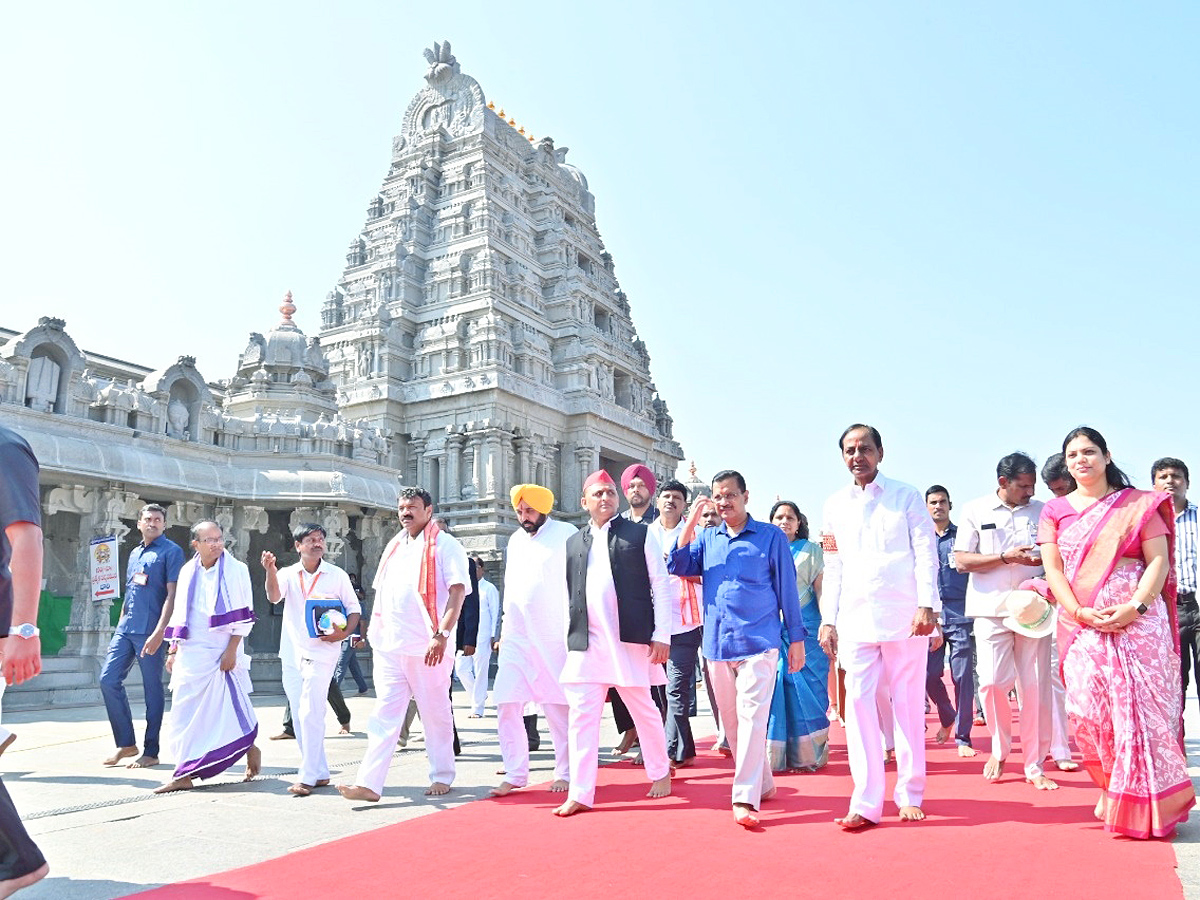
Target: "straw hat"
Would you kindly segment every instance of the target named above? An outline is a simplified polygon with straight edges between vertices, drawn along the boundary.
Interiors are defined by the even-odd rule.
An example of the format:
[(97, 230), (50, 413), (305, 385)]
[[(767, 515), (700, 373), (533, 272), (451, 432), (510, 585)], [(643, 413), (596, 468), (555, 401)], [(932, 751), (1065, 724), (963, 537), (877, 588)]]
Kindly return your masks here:
[(1003, 625), (1017, 634), (1033, 638), (1040, 638), (1051, 634), (1054, 630), (1056, 622), (1053, 607), (1034, 590), (1014, 590), (1008, 594), (1005, 604), (1008, 614), (1003, 620)]

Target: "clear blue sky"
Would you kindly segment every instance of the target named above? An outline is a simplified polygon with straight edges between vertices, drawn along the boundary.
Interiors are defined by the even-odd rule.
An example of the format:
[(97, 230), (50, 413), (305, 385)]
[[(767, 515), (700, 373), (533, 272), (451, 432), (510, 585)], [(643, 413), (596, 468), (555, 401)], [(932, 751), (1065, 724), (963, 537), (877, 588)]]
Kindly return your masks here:
[(1076, 423), (1098, 426), (1140, 485), (1157, 455), (1180, 455), (1200, 471), (1194, 382), (1200, 203), (1197, 166), (1200, 4), (1044, 2), (702, 4), (292, 3), (23, 3), (6, 10), (0, 162), (0, 258), (4, 295), (0, 324), (23, 331), (44, 314), (61, 315), (81, 346), (158, 367), (191, 352), (207, 379), (229, 377), (249, 331), (270, 328), (282, 293), (293, 290), (304, 330), (318, 332), (320, 301), (336, 282), (389, 161), (391, 139), (425, 72), (421, 49), (444, 37), (487, 96), (537, 135), (551, 135), (590, 179), (602, 232), (686, 453), (703, 474), (739, 467), (750, 481), (752, 511), (762, 516), (777, 493), (798, 500), (816, 521), (823, 498), (848, 479), (834, 442), (849, 421), (874, 422), (884, 434), (884, 472), (922, 487), (942, 480), (960, 502), (991, 489), (996, 459), (1019, 448), (1041, 461)]

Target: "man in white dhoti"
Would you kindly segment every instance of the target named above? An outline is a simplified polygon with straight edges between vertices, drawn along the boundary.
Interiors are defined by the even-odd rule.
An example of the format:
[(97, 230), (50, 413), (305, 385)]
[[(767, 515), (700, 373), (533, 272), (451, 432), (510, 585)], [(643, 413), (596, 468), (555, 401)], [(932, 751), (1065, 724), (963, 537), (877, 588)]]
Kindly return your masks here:
[(474, 556), (473, 560), (478, 576), (479, 608), (476, 644), (472, 655), (461, 652), (456, 655), (455, 672), (471, 702), (472, 710), (468, 718), (480, 718), (484, 715), (488, 691), (488, 680), (493, 652), (493, 643), (499, 622), (500, 602), (499, 593), (495, 585), (486, 579), (483, 559)]
[(374, 674), (377, 700), (368, 724), (368, 746), (354, 786), (338, 785), (338, 790), (346, 799), (378, 802), (411, 698), (415, 699), (421, 713), (431, 780), (425, 795), (438, 796), (448, 793), (455, 775), (453, 714), (450, 696), (450, 679), (454, 661), (453, 651), (447, 652), (470, 580), (467, 556), (462, 545), (433, 521), (433, 500), (426, 490), (406, 487), (400, 494), (398, 507), (402, 529), (386, 546), (374, 581), (375, 599), (368, 635), (374, 654)]
[(211, 778), (227, 769), (245, 754), (247, 761), (244, 780), (249, 781), (261, 770), (261, 753), (255, 742), (259, 726), (251, 702), (250, 660), (243, 646), (255, 620), (249, 568), (225, 550), (221, 525), (205, 520), (192, 527), (192, 546), (196, 554), (180, 569), (177, 599), (164, 637), (171, 643), (165, 667), (171, 675), (172, 704), (166, 743), (170, 759), (177, 761), (172, 780), (155, 790), (156, 794), (193, 788), (194, 778)]
[[(278, 571), (275, 555), (266, 550), (260, 559), (266, 572), (266, 592), (271, 604), (284, 602), (283, 621), (279, 654), (284, 688), (292, 714), (294, 732), (302, 756), (298, 780), (287, 789), (296, 796), (308, 796), (314, 788), (328, 786), (330, 774), (324, 747), (325, 731), (325, 705), (334, 671), (340, 657), (340, 643), (357, 627), (362, 607), (345, 570), (325, 560), (326, 530), (317, 523), (303, 523), (293, 530), (294, 547), (301, 557), (299, 562)], [(332, 616), (340, 611), (343, 621), (321, 622), (326, 612)]]
[(578, 530), (565, 522), (548, 519), (555, 500), (551, 490), (531, 483), (514, 486), (509, 493), (521, 527), (508, 540), (505, 573), (505, 612), (499, 650), (499, 665), (494, 687), (498, 719), (498, 735), (506, 779), (490, 793), (499, 797), (528, 784), (530, 746), (523, 715), (527, 703), (541, 704), (550, 730), (555, 754), (555, 777), (549, 790), (559, 792), (567, 790), (570, 775), (568, 763), (568, 704), (560, 681), (567, 654), (567, 624), (566, 543)]
[(821, 616), (820, 643), (827, 653), (835, 654), (846, 673), (847, 746), (854, 787), (847, 815), (834, 821), (848, 831), (876, 825), (882, 817), (885, 779), (877, 693), (883, 679), (891, 696), (895, 722), (897, 775), (894, 796), (902, 821), (924, 819), (922, 807), (925, 783), (924, 686), (929, 642), (941, 605), (937, 589), (938, 560), (935, 533), (921, 494), (911, 486), (884, 477), (877, 468), (883, 457), (882, 439), (875, 428), (857, 423), (845, 430), (838, 444), (854, 482), (829, 498), (824, 509), (823, 547), (825, 552), (824, 588), (820, 603)]
[(662, 720), (648, 688), (665, 684), (664, 666), (670, 651), (670, 587), (661, 549), (645, 526), (616, 516), (618, 504), (615, 482), (602, 469), (586, 478), (581, 503), (591, 519), (570, 538), (566, 550), (566, 583), (568, 594), (567, 658), (561, 678), (569, 708), (569, 756), (570, 780), (568, 800), (553, 812), (559, 816), (569, 816), (593, 807), (598, 766), (599, 727), (608, 688), (615, 687), (631, 714), (639, 736), (646, 773), (651, 782), (649, 797), (664, 797), (670, 793), (670, 769)]

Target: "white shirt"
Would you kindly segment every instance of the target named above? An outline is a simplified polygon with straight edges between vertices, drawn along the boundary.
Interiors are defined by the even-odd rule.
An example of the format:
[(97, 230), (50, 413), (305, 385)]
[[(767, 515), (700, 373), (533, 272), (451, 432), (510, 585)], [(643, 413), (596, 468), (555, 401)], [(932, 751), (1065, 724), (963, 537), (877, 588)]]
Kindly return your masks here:
[(316, 659), (336, 659), (341, 651), (341, 642), (325, 641), (310, 637), (306, 621), (306, 600), (323, 598), (340, 600), (346, 610), (347, 618), (353, 613), (361, 613), (361, 607), (346, 571), (322, 558), (316, 571), (311, 574), (304, 570), (302, 562), (298, 562), (279, 571), (277, 576), (284, 608), (279, 657), (289, 659), (311, 658)]
[(566, 584), (566, 543), (578, 530), (566, 522), (547, 520), (533, 536), (519, 528), (509, 539), (506, 551), (504, 610), (498, 668), (493, 690), (495, 702), (567, 703), (560, 683), (567, 653), (568, 594)]
[[(436, 627), (431, 621), (418, 587), (425, 542), (424, 530), (414, 539), (403, 528), (384, 550), (374, 584), (376, 595), (368, 637), (372, 647), (380, 651), (412, 656), (424, 656)], [(435, 604), (438, 623), (444, 614), (450, 587), (457, 584), (469, 590), (470, 580), (466, 551), (456, 539), (443, 531), (437, 534), (435, 556), (436, 580)]]
[(837, 546), (825, 548), (823, 592), (820, 602), (822, 624), (835, 624), (841, 639), (865, 644), (909, 638), (914, 614), (920, 606), (940, 613), (941, 603), (937, 588), (938, 561), (935, 532), (920, 492), (908, 485), (879, 475), (861, 490), (855, 483), (838, 491), (825, 502), (823, 531)]
[(478, 582), (478, 587), (480, 595), (480, 614), (477, 640), (480, 648), (484, 648), (486, 652), (490, 652), (492, 640), (498, 636), (499, 612), (499, 593), (495, 585), (481, 577)]
[[(1001, 501), (996, 492), (966, 503), (960, 513), (954, 551), (991, 555), (1037, 544), (1037, 526), (1045, 503), (1033, 499), (1025, 506), (1010, 508)], [(985, 572), (970, 572), (966, 594), (965, 614), (970, 617), (1002, 617), (1007, 615), (1005, 601), (1008, 593), (1025, 580), (1043, 575), (1045, 569), (1017, 564), (1003, 564)]]
[[(686, 579), (669, 574), (671, 613), (671, 636), (691, 632), (702, 625), (703, 601), (701, 584), (692, 583), (695, 608), (688, 610), (689, 617), (688, 624), (683, 624), (683, 606), (688, 603)], [(648, 528), (663, 549), (664, 564), (674, 548), (686, 522), (681, 518), (675, 527), (668, 529), (660, 515)], [(694, 610), (696, 619), (691, 618)]]
[[(647, 687), (666, 683), (664, 666), (649, 664), (649, 645), (622, 642), (620, 638), (617, 598), (608, 549), (609, 521), (599, 528), (589, 521), (592, 538), (588, 559), (585, 591), (588, 617), (588, 650), (568, 652), (562, 675), (562, 683), (588, 683), (627, 687)], [(648, 529), (643, 550), (652, 591), (654, 618), (653, 642), (670, 643), (670, 584), (661, 548), (653, 533)]]

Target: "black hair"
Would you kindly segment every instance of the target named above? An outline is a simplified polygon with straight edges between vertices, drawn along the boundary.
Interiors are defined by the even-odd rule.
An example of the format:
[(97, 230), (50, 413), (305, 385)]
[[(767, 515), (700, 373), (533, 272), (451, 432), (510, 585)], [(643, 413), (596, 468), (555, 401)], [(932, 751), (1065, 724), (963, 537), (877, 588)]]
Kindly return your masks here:
[(1157, 460), (1152, 464), (1151, 475), (1152, 482), (1160, 470), (1171, 468), (1181, 471), (1186, 481), (1190, 484), (1190, 478), (1187, 465), (1181, 460), (1177, 458), (1165, 457)]
[(223, 535), (223, 530), (220, 524), (213, 520), (201, 520), (193, 525), (190, 530), (192, 540), (199, 540), (199, 532), (207, 526), (215, 526)]
[(659, 487), (658, 492), (660, 496), (667, 491), (674, 491), (680, 493), (683, 497), (685, 503), (689, 501), (690, 497), (690, 493), (684, 484), (676, 480), (668, 480)]
[(167, 511), (165, 507), (157, 503), (147, 503), (139, 511), (138, 517), (139, 521), (147, 512), (154, 512), (160, 514), (165, 520), (167, 513)]
[(856, 423), (847, 427), (840, 436), (838, 443), (839, 451), (844, 451), (844, 440), (849, 433), (856, 430), (867, 430), (871, 435), (874, 443), (877, 450), (883, 451), (882, 439), (879, 432), (875, 427), (860, 423)]
[(948, 501), (950, 501), (950, 494), (947, 488), (940, 484), (934, 484), (927, 489), (924, 495), (927, 502), (931, 495), (940, 493), (945, 495)]
[(739, 490), (744, 493), (747, 490), (744, 478), (740, 473), (735, 470), (728, 469), (719, 471), (712, 479), (711, 484), (715, 485), (720, 482), (731, 479), (735, 479), (739, 487)]
[(1062, 444), (1064, 456), (1068, 444), (1076, 438), (1083, 437), (1087, 439), (1097, 446), (1105, 456), (1109, 456), (1105, 471), (1106, 481), (1109, 487), (1115, 489), (1121, 489), (1131, 487), (1132, 483), (1126, 474), (1113, 463), (1104, 437), (1095, 429), (1088, 426), (1079, 426), (1068, 433)]
[(295, 543), (300, 543), (308, 536), (313, 533), (319, 532), (323, 538), (327, 538), (327, 532), (325, 528), (319, 524), (315, 523), (303, 523), (295, 528), (291, 534)]
[(404, 500), (421, 499), (425, 507), (433, 507), (433, 500), (431, 494), (426, 490), (420, 487), (405, 487), (399, 493), (398, 500)]
[(1060, 452), (1052, 455), (1045, 461), (1040, 474), (1042, 481), (1048, 485), (1052, 482), (1063, 480), (1068, 481), (1073, 487), (1075, 484), (1074, 479), (1070, 474), (1066, 466), (1064, 454)]
[(809, 530), (807, 518), (799, 509), (795, 502), (788, 500), (778, 500), (771, 508), (768, 517), (768, 522), (773, 522), (774, 517), (779, 508), (783, 506), (787, 506), (791, 508), (795, 514), (798, 521), (797, 539), (808, 539), (809, 535)]
[(1007, 455), (998, 462), (996, 470), (998, 478), (1003, 478), (1010, 480), (1023, 475), (1037, 476), (1037, 468), (1032, 458), (1021, 452), (1015, 452)]

